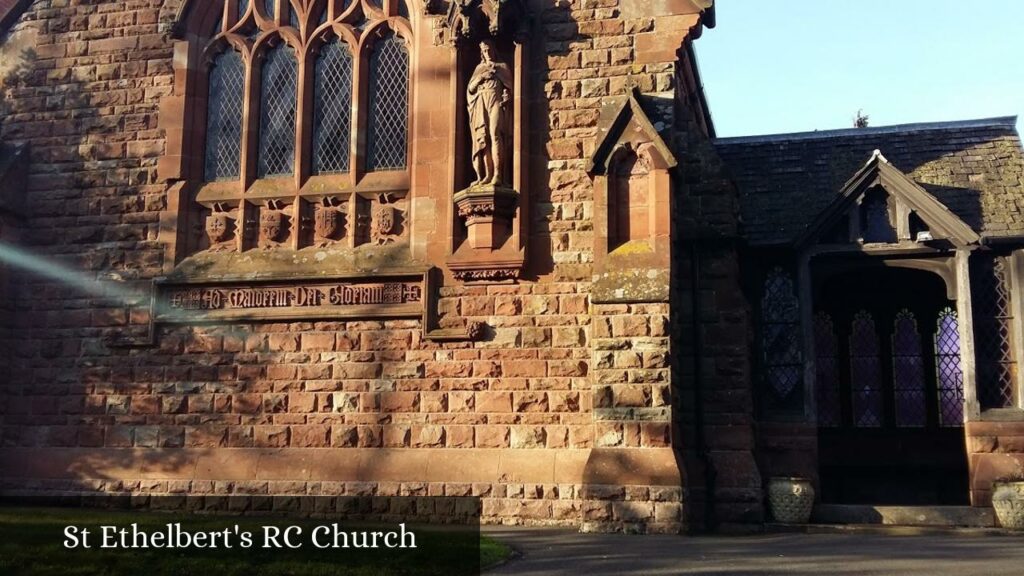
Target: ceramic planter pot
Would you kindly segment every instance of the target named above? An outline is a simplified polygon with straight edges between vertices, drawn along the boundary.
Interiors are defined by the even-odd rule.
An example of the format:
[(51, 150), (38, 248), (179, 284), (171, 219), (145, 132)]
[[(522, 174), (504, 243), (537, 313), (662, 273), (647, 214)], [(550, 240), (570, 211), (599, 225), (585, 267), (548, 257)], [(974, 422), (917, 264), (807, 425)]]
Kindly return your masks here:
[(810, 480), (803, 478), (771, 477), (768, 484), (768, 501), (772, 515), (776, 522), (790, 524), (803, 524), (809, 521), (815, 497), (815, 493)]
[(992, 505), (1000, 524), (1004, 528), (1014, 530), (1024, 530), (1024, 481), (1013, 481), (1011, 482), (997, 482), (993, 484)]

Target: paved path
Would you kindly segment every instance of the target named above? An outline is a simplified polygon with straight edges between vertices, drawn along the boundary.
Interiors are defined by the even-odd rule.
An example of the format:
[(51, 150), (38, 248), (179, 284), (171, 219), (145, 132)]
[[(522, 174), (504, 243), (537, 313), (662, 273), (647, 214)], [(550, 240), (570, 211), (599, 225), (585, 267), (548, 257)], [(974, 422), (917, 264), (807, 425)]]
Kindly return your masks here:
[(726, 537), (587, 535), (561, 530), (503, 528), (485, 528), (486, 533), (513, 546), (522, 555), (487, 575), (513, 574), (526, 576), (571, 575), (595, 576), (616, 575), (664, 575), (761, 576), (776, 575), (881, 576), (902, 575), (917, 576), (1021, 576), (1024, 572), (1024, 536), (984, 536), (949, 534), (926, 536), (902, 536), (863, 534), (780, 534)]

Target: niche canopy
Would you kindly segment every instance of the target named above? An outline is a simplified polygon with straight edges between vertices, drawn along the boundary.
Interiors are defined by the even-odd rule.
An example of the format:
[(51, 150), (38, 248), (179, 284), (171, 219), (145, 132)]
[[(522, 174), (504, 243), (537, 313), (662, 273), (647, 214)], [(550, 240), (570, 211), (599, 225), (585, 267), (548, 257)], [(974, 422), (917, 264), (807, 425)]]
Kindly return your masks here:
[(525, 262), (525, 229), (528, 189), (526, 169), (527, 150), (524, 128), (527, 124), (526, 87), (526, 43), (530, 21), (524, 0), (453, 0), (424, 2), (425, 13), (439, 17), (435, 24), (435, 43), (450, 46), (455, 128), (450, 158), (452, 206), (451, 253), (448, 264), (455, 278), (464, 281), (512, 281), (519, 277)]

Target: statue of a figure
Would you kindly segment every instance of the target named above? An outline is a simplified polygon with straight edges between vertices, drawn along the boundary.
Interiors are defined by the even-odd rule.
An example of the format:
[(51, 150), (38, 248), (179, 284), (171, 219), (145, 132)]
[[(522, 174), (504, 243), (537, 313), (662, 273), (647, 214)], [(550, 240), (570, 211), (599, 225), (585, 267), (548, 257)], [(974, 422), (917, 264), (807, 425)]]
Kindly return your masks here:
[(507, 146), (508, 105), (512, 100), (513, 80), (511, 71), (507, 65), (494, 61), (495, 46), (492, 41), (486, 40), (481, 43), (481, 62), (476, 68), (469, 82), (467, 90), (470, 127), (473, 143), (472, 157), (477, 179), (474, 185), (502, 185), (503, 172)]

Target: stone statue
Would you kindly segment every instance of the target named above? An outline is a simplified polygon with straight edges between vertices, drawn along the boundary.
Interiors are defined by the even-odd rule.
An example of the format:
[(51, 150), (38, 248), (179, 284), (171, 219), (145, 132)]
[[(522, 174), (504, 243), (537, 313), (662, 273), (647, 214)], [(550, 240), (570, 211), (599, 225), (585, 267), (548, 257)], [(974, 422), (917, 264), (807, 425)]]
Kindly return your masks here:
[(473, 164), (478, 178), (473, 185), (486, 185), (497, 186), (503, 184), (503, 174), (508, 148), (508, 105), (512, 100), (513, 80), (511, 71), (507, 65), (494, 61), (495, 46), (491, 40), (485, 40), (480, 44), (481, 62), (476, 68), (468, 84), (467, 95), (471, 134), (473, 142), (472, 154)]

